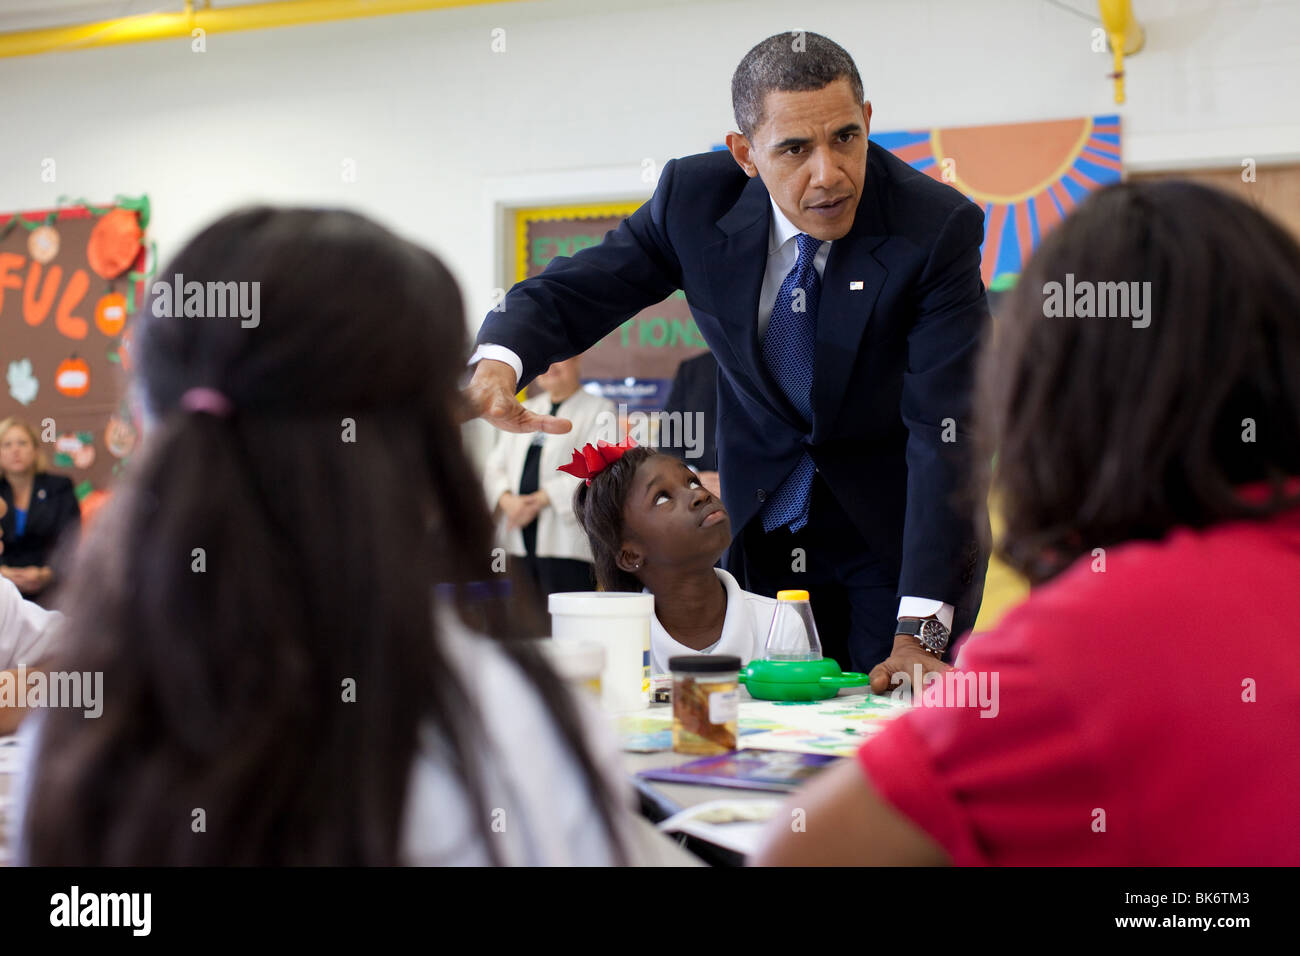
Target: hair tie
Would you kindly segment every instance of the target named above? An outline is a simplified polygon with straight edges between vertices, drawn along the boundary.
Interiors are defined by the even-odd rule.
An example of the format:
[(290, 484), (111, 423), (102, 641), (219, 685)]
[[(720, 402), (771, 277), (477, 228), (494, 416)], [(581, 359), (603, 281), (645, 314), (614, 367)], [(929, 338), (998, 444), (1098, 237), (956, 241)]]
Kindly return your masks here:
[(573, 459), (569, 464), (558, 466), (556, 471), (561, 471), (582, 479), (590, 486), (592, 478), (621, 458), (629, 450), (638, 445), (630, 435), (618, 444), (612, 444), (600, 439), (595, 447), (589, 443), (580, 450), (573, 450)]
[(233, 405), (225, 395), (216, 389), (205, 387), (194, 387), (189, 389), (181, 396), (180, 403), (181, 407), (188, 411), (198, 413), (206, 413), (221, 418), (228, 417), (233, 409)]

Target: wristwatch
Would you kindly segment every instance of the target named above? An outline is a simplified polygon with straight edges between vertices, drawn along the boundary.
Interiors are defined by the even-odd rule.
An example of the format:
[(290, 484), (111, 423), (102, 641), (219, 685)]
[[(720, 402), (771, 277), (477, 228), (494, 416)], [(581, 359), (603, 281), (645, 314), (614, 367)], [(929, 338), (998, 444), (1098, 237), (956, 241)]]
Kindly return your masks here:
[(950, 630), (933, 616), (928, 618), (899, 618), (896, 634), (905, 634), (915, 637), (924, 649), (941, 658), (950, 641)]

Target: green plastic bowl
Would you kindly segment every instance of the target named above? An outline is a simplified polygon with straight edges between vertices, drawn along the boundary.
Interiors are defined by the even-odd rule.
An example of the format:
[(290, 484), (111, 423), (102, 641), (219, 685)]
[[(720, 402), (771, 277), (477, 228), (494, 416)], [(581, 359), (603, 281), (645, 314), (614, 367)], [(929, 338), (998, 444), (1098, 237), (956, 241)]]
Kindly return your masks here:
[(754, 699), (781, 701), (811, 701), (827, 699), (835, 696), (841, 688), (869, 685), (869, 675), (857, 672), (842, 672), (837, 662), (827, 657), (813, 661), (781, 661), (766, 659), (754, 659), (740, 671), (739, 679)]

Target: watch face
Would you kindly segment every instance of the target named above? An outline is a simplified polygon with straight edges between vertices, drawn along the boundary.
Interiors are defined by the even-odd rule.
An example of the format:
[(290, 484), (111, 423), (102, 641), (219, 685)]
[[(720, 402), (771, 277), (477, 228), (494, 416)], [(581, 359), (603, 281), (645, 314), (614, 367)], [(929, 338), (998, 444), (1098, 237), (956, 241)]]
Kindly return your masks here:
[(931, 620), (925, 622), (921, 630), (919, 637), (923, 644), (936, 651), (942, 651), (947, 647), (948, 631), (940, 622)]

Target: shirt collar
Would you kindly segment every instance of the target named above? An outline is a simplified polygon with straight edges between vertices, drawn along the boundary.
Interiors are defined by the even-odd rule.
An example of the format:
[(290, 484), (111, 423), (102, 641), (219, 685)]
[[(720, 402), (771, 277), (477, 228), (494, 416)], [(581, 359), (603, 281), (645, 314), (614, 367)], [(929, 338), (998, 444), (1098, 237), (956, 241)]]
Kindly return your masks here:
[[(695, 651), (679, 643), (663, 629), (656, 615), (652, 615), (651, 628), (653, 634), (659, 635), (664, 647), (670, 649), (663, 661), (674, 654), (736, 654), (745, 662), (751, 659), (754, 642), (752, 635), (752, 618), (746, 602), (746, 594), (732, 575), (724, 569), (714, 567), (715, 574), (723, 584), (727, 595), (727, 603), (722, 630), (718, 642), (703, 651)], [(643, 587), (643, 594), (651, 593), (648, 588)]]
[(769, 232), (769, 255), (776, 253), (783, 245), (798, 235), (800, 231), (784, 214), (777, 205), (773, 198), (769, 197), (772, 210), (772, 215)]
[[(787, 218), (777, 205), (773, 198), (769, 196), (772, 212), (769, 233), (769, 256), (774, 254), (802, 232)], [(825, 250), (819, 247), (819, 253)], [(829, 243), (823, 240), (824, 245)]]

